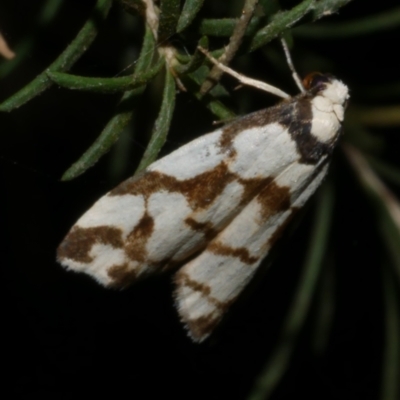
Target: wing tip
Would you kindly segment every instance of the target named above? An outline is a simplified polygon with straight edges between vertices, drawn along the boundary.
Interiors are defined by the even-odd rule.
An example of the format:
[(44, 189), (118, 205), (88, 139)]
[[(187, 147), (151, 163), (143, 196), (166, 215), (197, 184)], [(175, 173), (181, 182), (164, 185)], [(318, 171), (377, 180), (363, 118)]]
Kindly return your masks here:
[(197, 292), (187, 285), (180, 277), (178, 272), (174, 279), (176, 287), (174, 294), (175, 305), (179, 315), (180, 320), (184, 326), (189, 337), (196, 343), (202, 343), (211, 336), (222, 317), (221, 313), (216, 308), (207, 313), (199, 312), (205, 299), (201, 297), (201, 292)]

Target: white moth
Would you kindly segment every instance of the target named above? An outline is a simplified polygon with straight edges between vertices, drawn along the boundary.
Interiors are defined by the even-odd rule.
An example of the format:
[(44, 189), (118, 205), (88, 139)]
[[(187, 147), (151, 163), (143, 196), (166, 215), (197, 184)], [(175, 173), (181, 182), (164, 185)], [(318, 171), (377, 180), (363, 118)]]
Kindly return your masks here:
[(66, 268), (89, 274), (105, 287), (124, 288), (146, 276), (175, 268), (176, 302), (179, 314), (193, 340), (200, 343), (210, 335), (229, 307), (253, 277), (259, 265), (294, 212), (302, 206), (318, 187), (326, 174), (331, 154), (340, 135), (345, 106), (349, 96), (347, 87), (331, 75), (311, 74), (303, 82), (302, 93), (292, 98), (279, 90), (253, 80), (251, 84), (286, 98), (273, 107), (258, 111), (240, 118), (183, 146), (169, 155), (153, 163), (142, 173), (125, 181), (97, 201), (74, 225), (58, 249), (58, 260)]

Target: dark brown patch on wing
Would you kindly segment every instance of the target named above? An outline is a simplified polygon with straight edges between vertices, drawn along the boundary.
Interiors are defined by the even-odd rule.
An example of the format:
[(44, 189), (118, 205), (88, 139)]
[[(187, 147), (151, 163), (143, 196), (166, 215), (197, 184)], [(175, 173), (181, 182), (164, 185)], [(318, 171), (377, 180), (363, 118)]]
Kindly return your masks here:
[(142, 218), (132, 231), (128, 236), (126, 240), (125, 251), (128, 257), (132, 260), (140, 262), (145, 262), (147, 257), (147, 253), (146, 246), (148, 240), (152, 234), (154, 230), (154, 221), (152, 217), (146, 212)]
[(137, 275), (134, 270), (130, 269), (126, 263), (121, 265), (117, 265), (110, 267), (107, 271), (108, 276), (114, 281), (108, 287), (119, 288), (124, 288), (130, 285), (137, 280)]
[(236, 299), (236, 297), (232, 299), (225, 302), (222, 302), (211, 295), (211, 288), (207, 285), (203, 283), (198, 282), (195, 280), (191, 279), (189, 275), (181, 270), (175, 274), (174, 280), (177, 287), (180, 288), (186, 286), (190, 288), (196, 292), (200, 292), (205, 299), (211, 304), (212, 304), (222, 312), (222, 313), (226, 311)]
[(196, 220), (190, 217), (188, 217), (185, 221), (185, 222), (192, 230), (203, 233), (204, 237), (209, 240), (210, 240), (215, 237), (218, 232), (214, 228), (211, 222), (204, 222), (206, 223), (196, 221)]
[(147, 199), (151, 194), (161, 190), (165, 190), (169, 186), (174, 186), (176, 179), (172, 177), (153, 171), (148, 171), (128, 179), (123, 182), (111, 191), (109, 192), (108, 196), (117, 196), (129, 194), (134, 195), (143, 195)]
[(282, 125), (286, 126), (289, 132), (296, 144), (298, 153), (300, 154), (300, 162), (307, 164), (316, 164), (323, 154), (329, 154), (332, 150), (334, 146), (330, 143), (325, 143), (318, 140), (315, 136), (311, 134), (312, 122), (313, 114), (312, 116), (311, 100), (314, 97), (306, 94), (304, 95), (296, 96), (293, 101), (278, 109), (277, 119)]
[(156, 171), (149, 171), (137, 178), (132, 178), (125, 181), (109, 193), (110, 196), (115, 196), (127, 194), (138, 195), (142, 195), (147, 199), (152, 193), (165, 191), (170, 192), (177, 192), (183, 194), (189, 202), (192, 209), (205, 208), (214, 202), (228, 184), (235, 179), (235, 175), (229, 172), (227, 165), (225, 163), (221, 163), (210, 170), (189, 179), (183, 180), (179, 180), (174, 177), (166, 175)]
[(236, 247), (227, 246), (217, 241), (210, 243), (206, 250), (214, 254), (218, 255), (234, 257), (240, 259), (240, 261), (246, 264), (252, 264), (258, 261), (259, 258), (250, 255), (248, 249), (244, 247)]
[(265, 178), (261, 178), (245, 179), (240, 178), (238, 179), (239, 183), (243, 185), (244, 191), (242, 196), (241, 205), (245, 205), (249, 203), (249, 201), (255, 197), (261, 190), (270, 184), (274, 179), (270, 177)]
[[(239, 213), (243, 207), (249, 203), (260, 191), (272, 182), (273, 182), (273, 178), (257, 178), (245, 179), (241, 178), (237, 175), (232, 174), (232, 176), (241, 184), (243, 188), (243, 192), (240, 203), (237, 209), (237, 213)], [(214, 238), (218, 233), (213, 224), (209, 222), (204, 223), (196, 221), (196, 220), (190, 217), (184, 221), (194, 230), (203, 233), (206, 239), (210, 240)]]
[(285, 211), (290, 208), (291, 204), (290, 191), (289, 187), (282, 186), (277, 185), (272, 179), (260, 192), (257, 196), (257, 201), (261, 204), (262, 208), (261, 214), (261, 218), (265, 221), (273, 215), (279, 212)]
[(209, 295), (210, 297), (211, 290), (209, 286), (203, 283), (201, 283), (191, 279), (186, 273), (178, 271), (175, 278), (175, 282), (178, 287), (182, 287), (186, 286), (190, 288), (194, 291), (202, 293), (202, 295), (208, 299)]
[(104, 226), (85, 228), (74, 226), (64, 239), (58, 248), (57, 253), (58, 260), (69, 259), (83, 263), (90, 263), (93, 259), (89, 254), (94, 244), (98, 243), (108, 245), (110, 245), (115, 248), (122, 248), (124, 244), (122, 237), (122, 232), (119, 228), (108, 226)]
[(190, 179), (188, 179), (180, 183), (178, 192), (179, 191), (184, 194), (189, 201), (193, 209), (201, 208), (205, 208), (212, 204), (219, 195), (220, 195), (227, 185), (235, 179), (234, 175), (228, 171), (228, 166), (224, 163), (222, 163), (211, 170)]

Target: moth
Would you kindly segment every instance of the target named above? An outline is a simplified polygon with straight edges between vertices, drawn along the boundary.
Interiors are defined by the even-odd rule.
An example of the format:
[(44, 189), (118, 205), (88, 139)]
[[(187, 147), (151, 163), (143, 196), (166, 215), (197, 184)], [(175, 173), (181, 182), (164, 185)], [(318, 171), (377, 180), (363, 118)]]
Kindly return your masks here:
[[(202, 342), (211, 334), (229, 308), (250, 281), (290, 218), (310, 198), (326, 175), (332, 152), (341, 134), (345, 108), (349, 95), (347, 86), (331, 75), (315, 73), (307, 76), (300, 85), (301, 93), (292, 97), (262, 82), (254, 81), (249, 83), (285, 98), (274, 106), (243, 116), (214, 131), (196, 139), (150, 165), (145, 171), (125, 181), (98, 200), (75, 224), (58, 248), (58, 261), (68, 269), (88, 274), (107, 287), (124, 289), (141, 278), (177, 268), (174, 276), (176, 305), (181, 319), (194, 342)], [(225, 71), (231, 73), (228, 67), (220, 66)]]

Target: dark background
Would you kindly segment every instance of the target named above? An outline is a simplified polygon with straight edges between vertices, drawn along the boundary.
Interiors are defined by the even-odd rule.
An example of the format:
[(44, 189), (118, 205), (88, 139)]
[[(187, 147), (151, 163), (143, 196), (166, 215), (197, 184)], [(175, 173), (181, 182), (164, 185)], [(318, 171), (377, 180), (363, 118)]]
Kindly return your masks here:
[[(284, 316), (297, 284), (312, 225), (315, 199), (309, 204), (296, 231), (282, 239), (282, 250), (255, 292), (236, 307), (229, 319), (211, 340), (201, 345), (192, 344), (181, 325), (173, 305), (171, 276), (162, 276), (142, 282), (123, 292), (105, 290), (87, 277), (66, 272), (55, 261), (56, 248), (73, 223), (95, 200), (133, 172), (139, 161), (158, 110), (160, 81), (156, 80), (148, 89), (123, 142), (80, 178), (66, 183), (60, 181), (61, 175), (93, 141), (111, 116), (118, 97), (75, 92), (55, 87), (10, 114), (0, 113), (0, 159), (1, 173), (0, 220), (3, 248), (1, 252), (2, 294), (3, 367), (6, 371), (2, 388), (5, 398), (29, 398), (33, 395), (58, 399), (103, 398), (245, 399), (277, 342)], [(274, 395), (273, 399), (293, 399), (305, 395), (307, 399), (378, 399), (380, 387), (384, 329), (382, 267), (387, 258), (372, 209), (339, 149), (331, 173), (336, 193), (333, 223), (326, 263), (332, 267), (335, 302), (334, 318), (324, 354), (319, 357), (312, 352), (316, 320), (314, 303), (299, 339), (288, 371)], [(326, 66), (351, 87), (352, 103), (359, 105), (388, 105), (399, 101), (391, 96), (376, 100), (365, 95), (370, 85), (399, 82), (400, 63), (398, 58), (399, 28), (362, 36), (333, 40), (296, 39), (292, 57), (303, 75), (311, 65)], [(93, 2), (67, 1), (53, 23), (43, 31), (34, 26), (35, 19), (43, 2), (13, 1), (0, 5), (0, 28), (13, 49), (26, 36), (33, 36), (36, 44), (24, 62), (0, 83), (1, 101), (18, 90), (49, 65), (76, 34), (90, 12)], [(131, 60), (135, 60), (142, 35), (141, 19), (123, 16), (120, 7), (114, 7), (104, 28), (92, 47), (73, 68), (73, 72), (89, 76), (117, 76)], [(179, 93), (170, 136), (163, 155), (212, 128), (213, 117), (189, 94)], [(270, 52), (260, 50), (234, 65), (245, 73), (268, 81), (293, 94), (296, 90), (287, 71), (271, 67), (268, 59), (281, 52), (277, 43), (272, 43)], [(325, 21), (338, 23), (385, 11), (397, 5), (397, 1), (370, 2), (355, 0)], [(225, 101), (235, 112), (244, 113), (275, 103), (270, 96), (245, 89)], [(387, 161), (399, 165), (399, 130), (386, 128), (371, 132), (386, 143), (381, 154)], [(205, 7), (203, 17), (222, 17), (213, 13), (214, 9)], [(228, 79), (227, 87), (231, 90), (236, 84)]]

